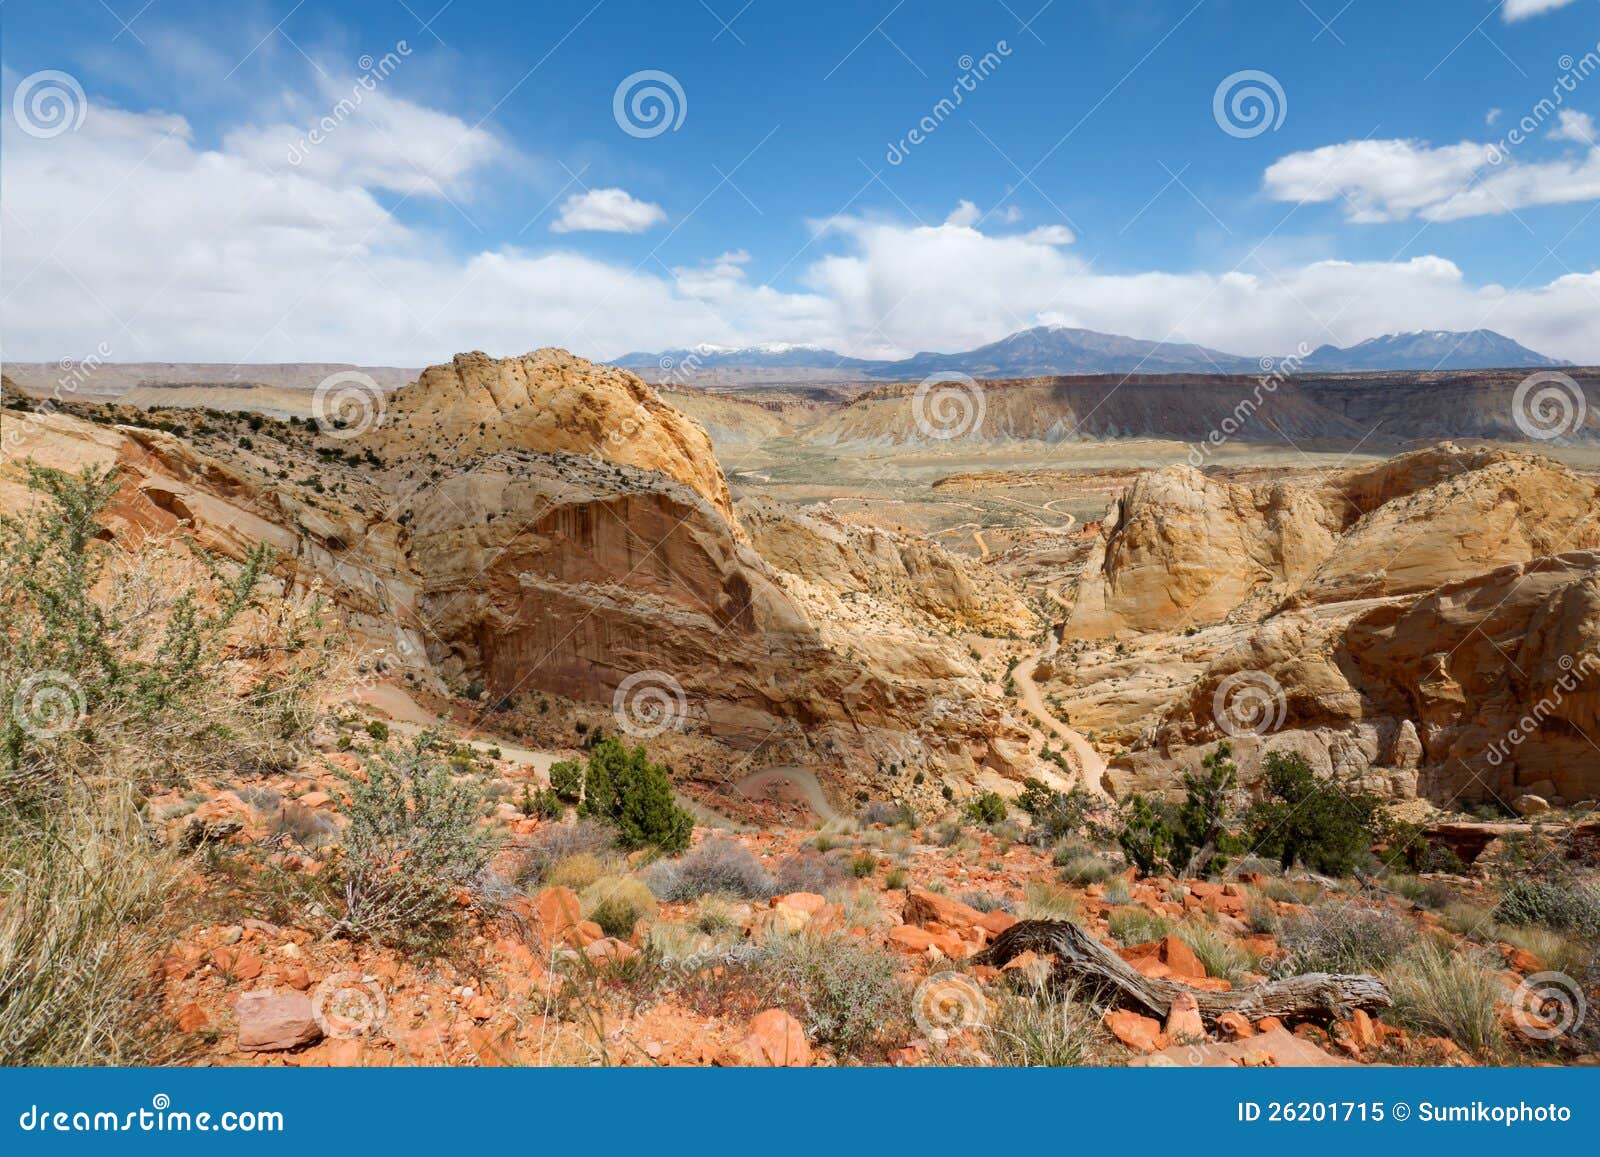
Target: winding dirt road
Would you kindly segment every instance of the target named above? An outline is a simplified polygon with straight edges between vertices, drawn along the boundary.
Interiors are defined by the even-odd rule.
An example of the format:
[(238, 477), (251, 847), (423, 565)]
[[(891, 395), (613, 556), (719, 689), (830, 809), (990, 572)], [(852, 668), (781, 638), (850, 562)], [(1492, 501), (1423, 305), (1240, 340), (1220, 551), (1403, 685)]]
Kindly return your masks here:
[(1040, 722), (1062, 740), (1071, 754), (1081, 785), (1097, 795), (1106, 796), (1102, 781), (1106, 769), (1106, 762), (1082, 734), (1058, 720), (1050, 711), (1034, 679), (1034, 671), (1038, 661), (1049, 653), (1042, 652), (1023, 659), (1014, 670), (1012, 674), (1021, 701)]

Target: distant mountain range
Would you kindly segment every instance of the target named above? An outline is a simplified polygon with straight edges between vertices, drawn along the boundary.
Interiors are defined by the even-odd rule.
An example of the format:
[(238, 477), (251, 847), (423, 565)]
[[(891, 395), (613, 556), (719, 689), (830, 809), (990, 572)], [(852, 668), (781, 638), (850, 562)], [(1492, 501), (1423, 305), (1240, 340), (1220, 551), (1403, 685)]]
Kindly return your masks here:
[[(816, 345), (773, 343), (743, 347), (705, 345), (656, 353), (630, 353), (612, 363), (656, 379), (668, 374), (690, 379), (703, 370), (729, 381), (741, 371), (758, 371), (764, 381), (785, 369), (838, 378), (917, 380), (942, 371), (989, 379), (1068, 375), (1193, 373), (1208, 374), (1253, 374), (1262, 372), (1263, 358), (1231, 354), (1188, 343), (1153, 342), (1065, 326), (1051, 325), (1030, 328), (975, 349), (957, 353), (924, 352), (896, 361), (851, 358)], [(1541, 355), (1498, 333), (1483, 329), (1466, 332), (1426, 331), (1377, 337), (1347, 348), (1323, 345), (1299, 362), (1299, 373), (1456, 370), (1560, 366), (1567, 363)]]

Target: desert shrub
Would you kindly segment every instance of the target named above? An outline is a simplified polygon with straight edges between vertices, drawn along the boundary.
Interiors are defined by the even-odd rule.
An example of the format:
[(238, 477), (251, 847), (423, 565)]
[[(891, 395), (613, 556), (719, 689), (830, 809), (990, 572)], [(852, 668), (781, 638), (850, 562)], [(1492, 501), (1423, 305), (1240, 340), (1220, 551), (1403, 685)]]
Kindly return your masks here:
[(578, 891), (587, 887), (606, 874), (606, 866), (597, 855), (589, 853), (579, 853), (554, 862), (544, 880), (545, 885), (565, 887)]
[(987, 791), (980, 794), (968, 802), (964, 809), (964, 815), (973, 822), (986, 825), (996, 824), (1006, 819), (1008, 810), (1005, 800), (997, 792)]
[(386, 721), (373, 719), (366, 722), (364, 728), (367, 735), (375, 741), (381, 743), (387, 742), (390, 736), (390, 730)]
[(779, 893), (806, 892), (822, 894), (836, 887), (844, 881), (845, 873), (833, 859), (812, 853), (800, 852), (789, 856), (779, 863), (775, 877), (775, 891)]
[(653, 919), (656, 913), (656, 899), (643, 881), (633, 877), (603, 877), (584, 889), (579, 896), (586, 918), (596, 923), (609, 936), (626, 939), (630, 937), (638, 919)]
[(1034, 821), (1029, 840), (1037, 846), (1047, 846), (1063, 839), (1079, 835), (1086, 829), (1094, 803), (1092, 795), (1080, 786), (1064, 793), (1051, 789), (1040, 780), (1028, 778), (1017, 800), (1018, 807), (1032, 817)]
[[(13, 807), (44, 806), (70, 783), (136, 776), (141, 783), (183, 783), (198, 772), (245, 773), (287, 769), (299, 758), (294, 746), (309, 719), (308, 692), (327, 669), (333, 649), (316, 600), (277, 599), (269, 609), (256, 603), (255, 591), (272, 563), (271, 551), (259, 547), (233, 568), (161, 539), (145, 539), (137, 551), (124, 550), (99, 522), (119, 483), (115, 470), (87, 467), (76, 475), (29, 465), (26, 484), (41, 499), (25, 513), (0, 515), (0, 705), (0, 796)], [(272, 676), (255, 675), (244, 665), (253, 655), (272, 654)]]
[(1178, 808), (1172, 830), (1170, 863), (1174, 870), (1186, 876), (1204, 876), (1225, 869), (1230, 856), (1243, 849), (1239, 838), (1230, 830), (1231, 804), (1237, 781), (1237, 769), (1231, 758), (1231, 746), (1225, 741), (1203, 759), (1200, 770), (1184, 774), (1185, 799)]
[(666, 767), (651, 763), (644, 747), (628, 748), (614, 738), (607, 737), (596, 742), (590, 752), (582, 808), (585, 815), (609, 820), (617, 826), (619, 842), (628, 849), (653, 846), (671, 854), (687, 848), (693, 826), (692, 817), (676, 804)]
[(847, 936), (801, 936), (774, 938), (769, 943), (763, 970), (773, 1000), (800, 1002), (807, 1035), (843, 1056), (854, 1056), (875, 1042), (888, 1043), (904, 1032), (909, 1012), (908, 994), (898, 979), (900, 961), (894, 956)]
[(879, 800), (872, 800), (864, 807), (860, 818), (863, 825), (882, 823), (890, 827), (901, 826), (914, 826), (916, 822), (916, 815), (909, 805), (903, 802), (897, 804)]
[(959, 901), (980, 912), (985, 913), (1000, 911), (1014, 915), (1015, 905), (1005, 897), (993, 893), (977, 891), (960, 894)]
[(1268, 898), (1281, 903), (1309, 905), (1314, 903), (1323, 896), (1322, 886), (1314, 881), (1306, 880), (1292, 880), (1284, 878), (1269, 878), (1263, 882), (1260, 888), (1261, 893)]
[(1010, 1067), (1081, 1067), (1107, 1064), (1108, 1040), (1099, 1015), (1077, 989), (1036, 983), (1021, 992), (1002, 993), (992, 1013), (984, 1019), (981, 1030), (985, 1051), (996, 1065)]
[(749, 899), (762, 899), (774, 894), (775, 884), (754, 855), (736, 843), (722, 839), (710, 839), (677, 860), (664, 860), (652, 865), (645, 878), (651, 890), (659, 899), (669, 902), (680, 902), (718, 893)]
[(1103, 897), (1107, 904), (1124, 905), (1131, 902), (1131, 887), (1127, 879), (1119, 875), (1107, 883)]
[(1154, 875), (1166, 869), (1172, 846), (1173, 833), (1169, 807), (1160, 801), (1151, 801), (1136, 793), (1130, 799), (1124, 809), (1122, 829), (1118, 836), (1118, 843), (1127, 860), (1144, 876)]
[(856, 879), (863, 879), (871, 876), (879, 868), (879, 861), (872, 853), (862, 850), (848, 860), (848, 873)]
[(461, 891), (478, 882), (497, 847), (493, 834), (479, 824), (480, 797), (470, 784), (457, 783), (437, 764), (428, 734), (404, 749), (382, 752), (365, 760), (365, 777), (345, 775), (349, 798), (343, 809), (348, 816), (334, 868), (345, 910), (336, 927), (344, 933), (402, 947), (423, 948), (443, 942), (462, 919)]
[(159, 985), (152, 982), (151, 967), (171, 931), (162, 915), (179, 877), (178, 859), (151, 843), (138, 814), (133, 791), (126, 786), (97, 795), (57, 800), (51, 814), (40, 822), (0, 812), (0, 1065), (150, 1065), (171, 1059)]
[(552, 823), (541, 825), (531, 837), (522, 852), (516, 875), (518, 883), (528, 887), (545, 884), (554, 864), (571, 857), (588, 854), (603, 860), (616, 849), (616, 830), (606, 823), (581, 817), (570, 823)]
[(1498, 921), (1515, 925), (1537, 925), (1589, 937), (1600, 937), (1600, 887), (1575, 881), (1523, 877), (1512, 882), (1502, 896), (1492, 915)]
[(1136, 904), (1113, 909), (1108, 918), (1109, 932), (1124, 947), (1157, 940), (1172, 931), (1172, 920)]
[(1498, 1004), (1504, 993), (1499, 966), (1482, 953), (1452, 950), (1445, 944), (1424, 941), (1395, 964), (1386, 976), (1394, 1002), (1390, 1015), (1395, 1022), (1420, 1033), (1445, 1036), (1482, 1058), (1500, 1049), (1504, 1036)]
[(1285, 870), (1297, 863), (1317, 872), (1338, 877), (1348, 876), (1369, 857), (1377, 833), (1379, 800), (1338, 778), (1319, 778), (1301, 754), (1269, 753), (1264, 763), (1264, 795), (1246, 815), (1253, 851), (1277, 858)]
[(1214, 924), (1202, 921), (1188, 921), (1177, 926), (1176, 935), (1193, 950), (1196, 956), (1205, 967), (1209, 976), (1222, 978), (1237, 983), (1244, 972), (1257, 970), (1261, 961), (1230, 938)]
[(1100, 857), (1092, 854), (1074, 857), (1061, 867), (1060, 877), (1064, 882), (1076, 885), (1085, 885), (1104, 882), (1112, 877), (1116, 872), (1115, 867)]
[(584, 780), (584, 767), (576, 761), (564, 760), (552, 765), (549, 772), (550, 790), (565, 803), (577, 803), (582, 796)]
[(693, 921), (694, 925), (700, 932), (710, 935), (715, 935), (733, 930), (739, 926), (732, 907), (723, 897), (713, 894), (701, 897), (696, 905)]
[(886, 889), (894, 890), (903, 889), (909, 880), (907, 874), (903, 869), (895, 868), (887, 872), (884, 877), (884, 885)]
[(1082, 921), (1081, 911), (1077, 898), (1059, 884), (1044, 882), (1031, 882), (1026, 885), (1024, 911), (1029, 919)]
[(1492, 910), (1465, 900), (1459, 900), (1447, 905), (1437, 913), (1442, 926), (1456, 935), (1470, 938), (1483, 939), (1495, 929)]
[(1348, 902), (1328, 902), (1315, 905), (1306, 912), (1282, 919), (1277, 932), (1278, 941), (1291, 954), (1279, 969), (1296, 975), (1311, 972), (1351, 973), (1379, 972), (1417, 942), (1417, 934), (1411, 923), (1387, 908), (1375, 909)]

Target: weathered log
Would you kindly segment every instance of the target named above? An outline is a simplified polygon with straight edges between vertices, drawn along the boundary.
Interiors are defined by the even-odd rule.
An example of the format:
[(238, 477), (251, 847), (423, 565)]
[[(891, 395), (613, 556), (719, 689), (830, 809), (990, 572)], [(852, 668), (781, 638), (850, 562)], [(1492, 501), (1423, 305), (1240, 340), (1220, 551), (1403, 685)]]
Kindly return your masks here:
[(1391, 997), (1384, 983), (1375, 976), (1312, 973), (1221, 993), (1193, 989), (1172, 980), (1146, 977), (1116, 953), (1070, 921), (1025, 920), (1004, 931), (973, 962), (1000, 967), (1024, 952), (1056, 956), (1055, 976), (1060, 980), (1082, 984), (1123, 1004), (1165, 1020), (1171, 1000), (1181, 992), (1193, 995), (1204, 1021), (1211, 1023), (1224, 1013), (1237, 1012), (1254, 1021), (1271, 1015), (1285, 1020), (1346, 1018), (1357, 1008), (1372, 1011), (1390, 1007)]

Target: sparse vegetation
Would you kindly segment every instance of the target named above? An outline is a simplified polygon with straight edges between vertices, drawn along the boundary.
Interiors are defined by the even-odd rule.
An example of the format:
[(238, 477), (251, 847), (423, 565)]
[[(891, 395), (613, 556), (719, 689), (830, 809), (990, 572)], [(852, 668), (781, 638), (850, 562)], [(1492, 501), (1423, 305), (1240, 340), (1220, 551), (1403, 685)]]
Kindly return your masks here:
[(385, 750), (365, 759), (365, 776), (346, 775), (349, 797), (344, 809), (348, 818), (333, 869), (344, 910), (336, 928), (341, 932), (401, 947), (426, 949), (448, 939), (463, 918), (462, 895), (472, 895), (498, 844), (491, 832), (480, 825), (480, 795), (468, 784), (455, 782), (436, 762), (430, 735), (424, 734), (408, 747), (392, 752)]
[(713, 894), (719, 894), (749, 899), (761, 899), (775, 894), (775, 883), (751, 852), (728, 840), (711, 839), (679, 859), (659, 861), (651, 867), (645, 878), (655, 896), (666, 902), (682, 902)]
[(1313, 905), (1307, 913), (1284, 918), (1277, 930), (1277, 939), (1290, 954), (1279, 970), (1295, 974), (1310, 972), (1354, 973), (1382, 971), (1416, 942), (1418, 933), (1409, 921), (1387, 909), (1374, 909), (1350, 902), (1330, 901)]
[(1429, 940), (1405, 955), (1386, 975), (1395, 1004), (1390, 1016), (1398, 1023), (1424, 1033), (1445, 1036), (1482, 1058), (1499, 1051), (1504, 1038), (1498, 1003), (1504, 995), (1497, 964), (1478, 953), (1456, 950)]

